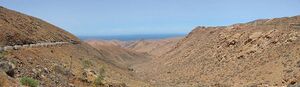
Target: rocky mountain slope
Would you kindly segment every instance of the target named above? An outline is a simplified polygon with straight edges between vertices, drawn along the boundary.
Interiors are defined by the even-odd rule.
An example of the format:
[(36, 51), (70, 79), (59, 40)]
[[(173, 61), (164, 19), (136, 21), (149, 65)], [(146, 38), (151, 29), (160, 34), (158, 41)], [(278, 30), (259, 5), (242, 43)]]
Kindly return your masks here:
[(106, 56), (106, 53), (98, 51), (98, 50), (83, 42), (73, 35), (57, 27), (39, 19), (17, 12), (1, 7), (0, 8), (0, 47), (6, 50), (0, 50), (0, 87), (19, 86), (23, 85), (32, 86), (43, 86), (47, 87), (52, 86), (59, 86), (63, 87), (72, 86), (80, 87), (93, 86), (110, 86), (123, 87), (127, 86), (134, 87), (139, 87), (147, 85), (147, 84), (132, 77), (127, 70), (122, 69), (111, 63), (105, 60), (111, 56)]
[(232, 26), (208, 27), (198, 27), (192, 31), (189, 35), (179, 42), (176, 47), (166, 54), (156, 59), (146, 63), (134, 66), (134, 68), (139, 77), (148, 81), (155, 85), (162, 87), (200, 87), (204, 86), (223, 87), (264, 86), (283, 86), (300, 84), (300, 66), (299, 68), (300, 60), (300, 16), (296, 16), (292, 17), (288, 17), (269, 19), (258, 20), (247, 23), (231, 25)]
[(119, 41), (109, 41), (91, 40), (87, 40), (89, 41), (84, 41), (86, 42), (92, 46), (93, 47), (95, 48), (100, 52), (104, 54), (102, 55), (108, 58), (104, 59), (108, 62), (112, 63), (121, 68), (128, 69), (131, 65), (141, 63), (147, 61), (149, 61), (151, 58), (151, 56), (147, 54), (139, 52), (132, 51), (124, 48), (121, 46), (123, 42)]
[(45, 23), (45, 21), (29, 16), (22, 14), (18, 12), (8, 10), (3, 7), (0, 7), (1, 8), (0, 13), (0, 28), (1, 26), (0, 35), (0, 46), (11, 45), (25, 44), (29, 44), (41, 42), (55, 42), (59, 41), (63, 42), (78, 41), (80, 40), (73, 35), (55, 26), (48, 23)]
[(236, 24), (230, 26), (204, 27), (200, 26), (196, 28), (184, 38), (179, 38), (159, 40), (146, 40), (130, 42), (112, 41), (91, 41), (83, 42), (73, 35), (57, 27), (39, 19), (17, 12), (10, 10), (0, 6), (0, 87), (19, 86), (23, 85), (32, 86), (50, 86), (69, 87), (87, 87), (91, 86), (96, 87), (153, 87), (219, 87), (235, 87), (278, 86), (293, 86), (300, 85), (300, 16), (287, 17), (270, 19), (261, 19), (246, 23)]
[(181, 37), (173, 37), (175, 38), (170, 38), (154, 40), (143, 40), (128, 42), (122, 45), (123, 47), (124, 48), (138, 52), (148, 53), (149, 54), (155, 56), (160, 56), (166, 53), (172, 49), (174, 48), (177, 43), (178, 42), (183, 38)]

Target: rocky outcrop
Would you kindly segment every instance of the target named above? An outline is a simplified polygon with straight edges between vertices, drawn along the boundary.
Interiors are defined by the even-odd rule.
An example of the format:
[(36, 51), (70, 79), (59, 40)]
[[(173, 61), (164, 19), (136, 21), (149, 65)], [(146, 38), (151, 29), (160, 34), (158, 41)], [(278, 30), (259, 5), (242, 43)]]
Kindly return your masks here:
[(159, 86), (166, 87), (170, 86), (173, 87), (196, 87), (200, 85), (203, 85), (215, 87), (230, 87), (259, 86), (286, 86), (290, 84), (296, 84), (300, 83), (300, 71), (298, 66), (300, 58), (300, 27), (298, 27), (300, 23), (300, 16), (295, 16), (293, 17), (275, 18), (273, 19), (259, 20), (247, 23), (231, 25), (232, 26), (210, 27), (198, 27), (192, 31), (189, 35), (179, 42), (174, 49), (161, 57), (157, 58), (151, 62), (143, 64), (134, 68), (136, 72), (141, 73), (138, 77), (145, 78), (154, 84), (158, 84)]
[[(0, 87), (17, 87), (28, 84), (20, 81), (23, 79), (31, 79), (39, 83), (35, 84), (42, 87), (72, 87), (76, 86), (81, 87), (94, 87), (93, 82), (90, 76), (94, 77), (94, 75), (89, 75), (92, 73), (87, 73), (88, 77), (90, 81), (86, 82), (81, 80), (83, 76), (82, 74), (87, 67), (92, 70), (96, 73), (99, 73), (99, 67), (103, 65), (105, 71), (108, 72), (105, 77), (105, 83), (124, 83), (131, 87), (142, 87), (145, 83), (134, 79), (125, 71), (103, 59), (108, 59), (112, 57), (105, 57), (103, 52), (97, 50), (86, 43), (82, 43), (78, 38), (62, 29), (37, 18), (30, 16), (11, 10), (5, 8), (0, 6), (0, 75)], [(85, 61), (90, 61), (87, 65)]]
[(13, 77), (14, 77), (14, 70), (16, 67), (13, 63), (6, 61), (1, 60), (0, 63), (0, 72), (5, 72), (8, 76)]

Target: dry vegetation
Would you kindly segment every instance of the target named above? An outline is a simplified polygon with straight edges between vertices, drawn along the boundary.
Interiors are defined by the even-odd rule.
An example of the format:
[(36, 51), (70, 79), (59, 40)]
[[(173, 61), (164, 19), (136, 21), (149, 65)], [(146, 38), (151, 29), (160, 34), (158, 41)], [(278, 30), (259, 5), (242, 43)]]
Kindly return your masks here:
[[(118, 86), (122, 87), (127, 86), (132, 86), (136, 87), (146, 85), (144, 82), (136, 80), (131, 76), (129, 75), (127, 70), (122, 69), (107, 61), (107, 59), (111, 56), (107, 56), (89, 45), (81, 42), (78, 38), (67, 32), (61, 29), (39, 19), (7, 9), (3, 7), (0, 7), (0, 47), (18, 45), (35, 44), (45, 42), (51, 43), (52, 42), (68, 42), (72, 44), (59, 45), (30, 47), (19, 49), (7, 50), (1, 51), (0, 65), (0, 74), (1, 76), (0, 81), (0, 85), (5, 87), (10, 86), (19, 85), (36, 86), (64, 86), (78, 86), (82, 87), (89, 86), (94, 86), (93, 83), (102, 83), (102, 86)], [(105, 76), (102, 74), (104, 69), (105, 73), (106, 72)]]
[(140, 77), (147, 80), (153, 84), (161, 86), (204, 86), (234, 86), (238, 87), (245, 86), (284, 86), (299, 83), (300, 81), (298, 62), (300, 59), (300, 26), (296, 25), (300, 23), (300, 16), (295, 16), (293, 17), (289, 17), (266, 20), (259, 20), (243, 24), (238, 24), (230, 26), (218, 27), (198, 27), (192, 31), (189, 35), (179, 42), (175, 48), (168, 53), (161, 57), (146, 63), (138, 65), (135, 68)]
[(18, 45), (42, 43), (43, 42), (67, 42), (71, 44), (48, 46), (43, 46), (28, 48), (8, 50), (1, 50), (0, 55), (0, 87), (27, 85), (32, 87), (39, 86), (60, 86), (64, 87), (69, 86), (84, 87), (89, 86), (112, 87), (153, 87), (202, 87), (208, 86), (215, 87), (272, 86), (295, 86), (300, 84), (300, 16), (258, 20), (247, 23), (228, 26), (212, 27), (198, 27), (192, 31), (189, 35), (182, 39), (178, 38), (158, 40), (147, 40), (130, 42), (112, 41), (87, 41), (87, 43), (82, 42), (77, 38), (71, 34), (42, 20), (0, 7), (0, 47)]

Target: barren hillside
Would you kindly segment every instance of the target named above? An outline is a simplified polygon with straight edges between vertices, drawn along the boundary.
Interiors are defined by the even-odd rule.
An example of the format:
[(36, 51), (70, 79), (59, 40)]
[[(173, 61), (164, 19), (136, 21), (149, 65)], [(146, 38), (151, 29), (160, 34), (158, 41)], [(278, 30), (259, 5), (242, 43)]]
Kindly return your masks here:
[(123, 47), (127, 49), (128, 49), (138, 52), (142, 52), (147, 53), (154, 56), (160, 56), (168, 52), (169, 51), (174, 48), (177, 43), (178, 42), (183, 38), (181, 37), (178, 37), (174, 38), (170, 38), (154, 40), (142, 40), (130, 42), (124, 44), (123, 42)]
[(229, 26), (213, 27), (198, 27), (192, 31), (189, 35), (179, 42), (176, 47), (166, 54), (159, 58), (150, 62), (138, 65), (134, 68), (139, 77), (159, 86), (168, 87), (172, 87), (176, 86), (181, 87), (196, 87), (201, 86), (224, 87), (228, 87), (232, 86), (236, 87), (249, 86), (284, 86), (298, 84), (300, 83), (300, 70), (299, 66), (300, 58), (300, 16), (295, 16), (293, 17), (289, 17), (270, 19), (257, 20), (252, 22), (241, 24), (237, 24)]
[(0, 87), (17, 87), (25, 85), (30, 86), (35, 85), (45, 87), (53, 86), (64, 87), (128, 87), (219, 87), (226, 87), (289, 86), (300, 85), (300, 16), (287, 17), (270, 19), (261, 19), (246, 23), (235, 24), (229, 26), (207, 27), (200, 26), (196, 28), (184, 38), (176, 38), (157, 40), (145, 40), (129, 42), (115, 41), (89, 41), (83, 42), (73, 35), (57, 27), (39, 19), (17, 12), (10, 10), (0, 6)]
[(6, 9), (4, 7), (0, 7), (0, 28), (1, 26), (0, 35), (0, 46), (10, 45), (27, 44), (42, 42), (50, 42), (63, 41), (67, 42), (74, 41), (78, 41), (80, 40), (73, 35), (61, 29), (42, 20), (17, 12)]
[(117, 41), (104, 41), (94, 40), (90, 40), (88, 41), (84, 41), (86, 42), (95, 48), (100, 52), (104, 55), (102, 56), (108, 57), (105, 60), (112, 63), (121, 68), (127, 69), (129, 67), (134, 64), (141, 63), (147, 61), (149, 61), (151, 58), (151, 56), (145, 53), (137, 52), (126, 49), (121, 47), (121, 46), (123, 42)]
[(89, 45), (85, 43), (80, 41), (77, 37), (57, 27), (39, 19), (17, 12), (7, 9), (3, 7), (0, 7), (0, 80), (0, 87), (17, 86), (26, 85), (30, 86), (35, 85), (46, 86), (44, 87), (55, 86), (63, 87), (72, 86), (80, 87), (93, 86), (108, 86), (125, 87), (126, 85), (132, 87), (140, 87), (146, 85), (145, 83), (137, 80), (128, 74), (128, 70), (121, 69), (112, 63), (105, 60), (111, 56), (106, 56), (106, 53), (97, 50)]

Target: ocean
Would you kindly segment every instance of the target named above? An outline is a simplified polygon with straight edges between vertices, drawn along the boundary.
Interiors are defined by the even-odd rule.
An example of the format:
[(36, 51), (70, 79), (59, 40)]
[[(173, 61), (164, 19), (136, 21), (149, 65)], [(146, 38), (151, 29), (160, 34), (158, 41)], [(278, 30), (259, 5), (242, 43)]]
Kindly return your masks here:
[(119, 35), (103, 36), (80, 36), (78, 37), (82, 40), (113, 40), (128, 41), (141, 40), (156, 39), (172, 38), (173, 37), (182, 37), (186, 35), (187, 34), (141, 34), (139, 35)]

